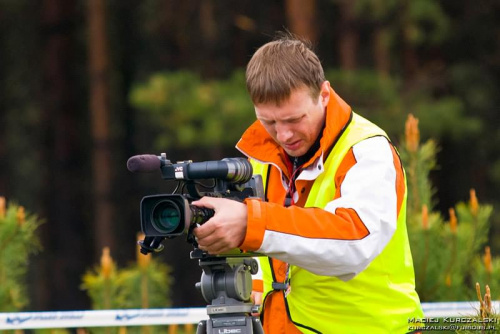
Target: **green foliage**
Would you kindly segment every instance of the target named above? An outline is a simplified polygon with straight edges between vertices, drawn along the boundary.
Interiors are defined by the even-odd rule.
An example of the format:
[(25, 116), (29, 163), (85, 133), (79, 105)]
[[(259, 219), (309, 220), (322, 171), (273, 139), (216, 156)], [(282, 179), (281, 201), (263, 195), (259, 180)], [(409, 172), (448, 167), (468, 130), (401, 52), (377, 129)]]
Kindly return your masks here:
[(423, 205), (425, 205), (429, 208), (434, 206), (433, 195), (436, 193), (428, 177), (422, 178), (422, 175), (427, 175), (430, 171), (435, 169), (437, 165), (436, 160), (436, 155), (438, 148), (434, 140), (428, 140), (427, 142), (420, 146), (418, 150), (410, 153), (408, 149), (401, 149), (400, 154), (403, 161), (407, 163), (405, 166), (406, 170), (407, 180), (409, 187), (408, 194), (407, 215), (411, 217), (420, 213)]
[[(358, 0), (352, 4), (356, 18), (387, 27), (392, 35), (391, 40), (396, 41), (398, 35), (402, 31), (406, 38), (412, 45), (419, 46), (425, 44), (435, 45), (448, 37), (450, 30), (450, 17), (443, 10), (439, 2), (431, 0), (415, 0), (411, 1), (387, 0), (383, 1), (379, 0)], [(330, 0), (335, 3), (341, 3), (344, 1), (338, 0)]]
[(487, 244), (491, 216), (493, 211), (492, 206), (479, 204), (476, 197), (475, 191), (471, 190), (469, 203), (458, 203), (455, 207), (450, 209), (449, 222), (445, 220), (439, 212), (434, 211), (433, 191), (429, 179), (429, 175), (436, 165), (436, 145), (431, 139), (421, 146), (419, 140), (418, 121), (410, 116), (406, 126), (406, 135), (400, 150), (400, 154), (407, 173), (408, 199), (407, 222), (414, 263), (417, 290), (422, 301), (470, 300), (475, 298), (475, 283), (487, 284), (495, 288), (500, 285), (500, 278), (498, 274), (498, 260), (488, 260), (490, 264), (482, 260), (483, 247)]
[(93, 270), (88, 271), (83, 277), (82, 289), (86, 290), (92, 302), (91, 309), (105, 309), (118, 308), (125, 303), (121, 290), (117, 283), (118, 281), (118, 275), (116, 265), (113, 261), (109, 260), (105, 262), (108, 259), (104, 256), (110, 256), (105, 250), (100, 266), (96, 266)]
[(425, 43), (435, 44), (443, 40), (449, 32), (449, 27), (450, 23), (448, 18), (443, 11), (439, 3), (432, 0), (415, 0), (407, 2), (406, 14), (405, 17), (407, 26), (409, 30), (409, 37), (411, 42), (415, 45), (421, 45)]
[(244, 72), (236, 71), (230, 79), (219, 81), (203, 81), (194, 73), (181, 71), (173, 73), (160, 73), (152, 76), (146, 83), (137, 85), (131, 93), (131, 103), (140, 110), (140, 117), (149, 120), (150, 131), (158, 132), (154, 146), (158, 151), (174, 147), (184, 148), (193, 147), (199, 148), (218, 147), (233, 147), (243, 132), (254, 120), (253, 106), (245, 90)]
[(105, 252), (100, 266), (96, 266), (93, 270), (88, 271), (83, 277), (83, 281), (82, 288), (87, 291), (92, 301), (92, 309), (98, 309), (121, 308), (146, 308), (150, 307), (155, 308), (166, 307), (170, 305), (169, 295), (169, 291), (171, 283), (170, 270), (168, 266), (153, 259), (148, 258), (146, 262), (139, 260), (138, 263), (134, 263), (123, 269), (118, 269), (115, 264)]
[(38, 238), (35, 233), (41, 222), (35, 215), (25, 212), (24, 208), (18, 205), (11, 203), (5, 208), (5, 198), (0, 197), (0, 312), (10, 312), (19, 311), (28, 304), (28, 298), (25, 283), (25, 276), (27, 272), (29, 261), (29, 256), (38, 251), (41, 247)]
[(166, 307), (170, 305), (169, 297), (169, 292), (171, 283), (170, 268), (166, 265), (156, 260), (152, 260), (148, 265), (144, 267), (134, 264), (120, 271), (118, 281), (116, 282), (118, 286), (122, 287), (123, 303), (120, 307), (125, 308), (139, 308), (152, 307), (150, 308)]
[(464, 102), (459, 98), (452, 96), (435, 99), (430, 97), (430, 93), (420, 92), (422, 93), (416, 93), (406, 102), (413, 107), (408, 108), (420, 119), (422, 128), (427, 136), (440, 137), (445, 137), (450, 138), (455, 141), (459, 141), (468, 138), (479, 136), (483, 127), (482, 121), (478, 117), (474, 117), (466, 115)]
[[(480, 256), (474, 258), (473, 266), (476, 277), (478, 282), (484, 282), (483, 286), (489, 286), (491, 293), (492, 300), (500, 300), (500, 280), (498, 279), (500, 276), (500, 258), (496, 257), (491, 260), (491, 270), (489, 270), (485, 264), (485, 257), (478, 257)], [(471, 294), (471, 300), (475, 297)], [(473, 291), (468, 291), (469, 294)], [(495, 311), (500, 312), (500, 309)]]
[(384, 21), (391, 17), (394, 12), (397, 8), (399, 0), (388, 0), (384, 1), (374, 0), (361, 0), (354, 3), (355, 12), (360, 16), (370, 20), (375, 20)]
[[(166, 265), (157, 261), (156, 259), (152, 259), (150, 254), (146, 256), (138, 253), (138, 258), (136, 263), (131, 264), (127, 267), (122, 269), (117, 268), (109, 253), (109, 249), (105, 248), (101, 260), (101, 265), (87, 272), (83, 277), (82, 289), (86, 290), (92, 302), (92, 309), (128, 309), (151, 308), (164, 308), (170, 306), (169, 292), (172, 280), (170, 274), (170, 268)], [(161, 329), (156, 326), (154, 332), (148, 327), (143, 327), (144, 332), (139, 328), (130, 329), (128, 333), (152, 333)], [(111, 329), (102, 329), (96, 328), (91, 331), (94, 333), (109, 333)], [(116, 327), (112, 332), (116, 332)]]
[(39, 329), (33, 330), (34, 333), (39, 334), (69, 334), (71, 333), (71, 329), (57, 328), (55, 329)]
[(395, 77), (382, 77), (372, 70), (358, 70), (354, 71), (336, 70), (327, 70), (325, 74), (335, 91), (357, 112), (367, 117), (380, 126), (393, 138), (400, 134), (400, 125), (404, 123), (407, 114), (412, 113), (419, 119), (423, 137), (450, 138), (456, 141), (480, 135), (484, 125), (480, 117), (467, 115), (463, 99), (452, 95), (435, 97), (432, 92), (432, 82), (423, 82), (409, 91), (405, 90), (400, 80)]

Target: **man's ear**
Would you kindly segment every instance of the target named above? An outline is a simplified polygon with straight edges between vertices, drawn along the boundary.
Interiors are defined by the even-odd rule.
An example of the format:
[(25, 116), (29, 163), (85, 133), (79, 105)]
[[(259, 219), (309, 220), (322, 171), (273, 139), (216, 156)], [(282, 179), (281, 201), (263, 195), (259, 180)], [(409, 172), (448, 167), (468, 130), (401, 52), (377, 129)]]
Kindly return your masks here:
[(326, 107), (328, 105), (330, 97), (331, 90), (329, 81), (324, 81), (321, 85), (320, 96), (320, 100), (324, 107), (325, 106)]

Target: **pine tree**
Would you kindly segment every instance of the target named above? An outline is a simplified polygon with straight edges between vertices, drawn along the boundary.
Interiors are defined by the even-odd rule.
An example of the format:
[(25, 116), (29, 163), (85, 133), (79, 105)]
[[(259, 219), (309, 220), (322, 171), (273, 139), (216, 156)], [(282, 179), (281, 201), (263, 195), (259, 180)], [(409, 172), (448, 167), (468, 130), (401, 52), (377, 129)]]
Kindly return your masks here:
[(41, 221), (35, 216), (26, 211), (23, 207), (13, 203), (6, 205), (6, 201), (4, 197), (0, 197), (0, 312), (13, 312), (22, 310), (28, 303), (28, 297), (26, 289), (25, 277), (28, 269), (29, 260), (29, 256), (41, 249), (41, 246), (35, 232)]
[[(116, 264), (111, 257), (110, 253), (110, 249), (106, 247), (103, 251), (100, 265), (89, 271), (83, 276), (83, 281), (82, 288), (86, 290), (92, 302), (92, 309), (133, 309), (162, 308), (170, 306), (169, 293), (171, 283), (170, 268), (166, 265), (152, 258), (150, 254), (144, 255), (137, 251), (137, 261), (125, 268), (118, 268)], [(154, 332), (152, 328), (148, 326), (130, 329), (127, 333), (134, 333), (149, 334)], [(106, 329), (105, 333), (116, 332), (117, 329)], [(102, 330), (97, 329), (93, 329), (92, 332), (101, 334)], [(121, 333), (125, 329), (119, 329)], [(143, 239), (141, 235), (138, 239)]]
[(430, 173), (436, 166), (437, 144), (431, 139), (421, 145), (417, 119), (410, 114), (406, 122), (404, 139), (400, 151), (401, 158), (406, 169), (408, 199), (407, 220), (410, 242), (413, 256), (416, 280), (416, 287), (422, 301), (455, 301), (476, 299), (475, 285), (477, 281), (483, 285), (488, 284), (493, 291), (500, 291), (499, 258), (493, 259), (487, 246), (492, 206), (479, 203), (475, 190), (471, 189), (468, 203), (462, 202), (449, 209), (448, 221), (435, 208), (435, 192), (429, 178)]

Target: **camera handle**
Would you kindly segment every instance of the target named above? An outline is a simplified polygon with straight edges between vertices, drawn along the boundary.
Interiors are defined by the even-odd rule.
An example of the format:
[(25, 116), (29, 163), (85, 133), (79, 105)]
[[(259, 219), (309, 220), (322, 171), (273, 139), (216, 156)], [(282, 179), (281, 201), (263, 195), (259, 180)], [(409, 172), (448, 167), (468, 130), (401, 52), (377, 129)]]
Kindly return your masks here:
[(263, 328), (259, 318), (251, 316), (253, 305), (250, 301), (252, 286), (252, 279), (251, 274), (255, 274), (258, 270), (258, 264), (255, 259), (248, 257), (220, 257), (212, 256), (196, 248), (191, 254), (191, 259), (199, 259), (199, 264), (203, 271), (200, 282), (195, 285), (201, 292), (205, 300), (210, 303), (207, 307), (207, 313), (210, 319), (201, 321), (198, 325), (197, 334), (227, 334), (231, 333), (252, 334), (264, 334)]
[(164, 237), (145, 237), (144, 240), (138, 241), (137, 244), (141, 247), (140, 252), (145, 255), (146, 255), (153, 252), (161, 252), (164, 248), (164, 246), (160, 243), (166, 238)]

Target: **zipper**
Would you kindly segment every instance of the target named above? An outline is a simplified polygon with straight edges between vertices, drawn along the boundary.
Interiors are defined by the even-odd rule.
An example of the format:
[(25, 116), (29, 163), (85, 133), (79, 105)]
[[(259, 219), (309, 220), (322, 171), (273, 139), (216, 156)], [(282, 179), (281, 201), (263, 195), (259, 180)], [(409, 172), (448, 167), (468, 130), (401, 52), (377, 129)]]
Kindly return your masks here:
[(294, 200), (295, 188), (295, 182), (296, 176), (300, 170), (299, 166), (298, 165), (299, 160), (298, 156), (293, 158), (292, 166), (292, 170), (290, 178), (288, 183), (288, 187), (287, 192), (285, 198), (284, 206), (287, 207), (291, 206), (291, 205), (295, 204)]

